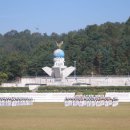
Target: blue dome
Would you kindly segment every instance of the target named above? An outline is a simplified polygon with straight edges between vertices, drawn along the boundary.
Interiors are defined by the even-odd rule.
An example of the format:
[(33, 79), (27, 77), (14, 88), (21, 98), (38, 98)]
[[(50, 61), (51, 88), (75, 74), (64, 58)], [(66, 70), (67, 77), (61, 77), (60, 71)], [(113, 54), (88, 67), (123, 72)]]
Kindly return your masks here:
[(63, 50), (59, 49), (58, 49), (54, 51), (54, 57), (57, 58), (64, 58), (64, 54), (65, 55)]

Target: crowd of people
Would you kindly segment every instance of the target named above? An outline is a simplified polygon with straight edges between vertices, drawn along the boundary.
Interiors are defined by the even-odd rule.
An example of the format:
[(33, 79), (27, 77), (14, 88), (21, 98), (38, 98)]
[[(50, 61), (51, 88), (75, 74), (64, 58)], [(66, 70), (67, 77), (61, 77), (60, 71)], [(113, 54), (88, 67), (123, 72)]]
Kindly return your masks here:
[(33, 98), (25, 97), (0, 97), (0, 106), (24, 106), (33, 105)]
[(69, 106), (73, 106), (77, 107), (75, 106), (82, 107), (99, 107), (103, 106), (107, 107), (111, 106), (114, 107), (118, 106), (118, 99), (116, 97), (112, 98), (110, 97), (106, 97), (103, 95), (84, 95), (80, 96), (82, 95), (76, 95), (78, 96), (70, 97), (66, 97), (64, 103), (64, 104), (67, 108)]

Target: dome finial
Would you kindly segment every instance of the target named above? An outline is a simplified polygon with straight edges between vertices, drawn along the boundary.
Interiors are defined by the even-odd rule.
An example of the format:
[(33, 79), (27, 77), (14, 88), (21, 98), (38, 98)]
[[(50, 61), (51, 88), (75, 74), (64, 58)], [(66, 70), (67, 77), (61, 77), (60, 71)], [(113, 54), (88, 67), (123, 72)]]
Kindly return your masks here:
[(59, 42), (59, 44), (56, 40), (56, 44), (59, 49), (60, 49), (63, 43), (63, 41)]

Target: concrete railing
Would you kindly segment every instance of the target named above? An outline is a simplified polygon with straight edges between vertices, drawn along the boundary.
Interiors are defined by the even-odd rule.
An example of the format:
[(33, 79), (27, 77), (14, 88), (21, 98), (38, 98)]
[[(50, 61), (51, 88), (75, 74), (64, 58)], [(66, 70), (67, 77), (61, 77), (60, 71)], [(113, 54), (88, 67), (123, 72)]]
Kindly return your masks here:
[(54, 78), (46, 77), (31, 77), (25, 78), (27, 77), (20, 78), (22, 79), (18, 81), (20, 82), (10, 83), (4, 83), (0, 86), (5, 87), (13, 87), (11, 86), (18, 87), (24, 87), (28, 84), (29, 86), (29, 83), (31, 87), (31, 84), (33, 88), (33, 85), (38, 84), (42, 86), (42, 84), (49, 86), (71, 86), (75, 83), (83, 83), (90, 84), (90, 86), (130, 86), (130, 77), (126, 76), (121, 76), (123, 77), (119, 76), (120, 77), (112, 76), (107, 76), (105, 77), (101, 76), (103, 77), (96, 76), (98, 77), (92, 76), (94, 77), (75, 77), (77, 78), (71, 77), (67, 77), (67, 78), (60, 81), (55, 80)]

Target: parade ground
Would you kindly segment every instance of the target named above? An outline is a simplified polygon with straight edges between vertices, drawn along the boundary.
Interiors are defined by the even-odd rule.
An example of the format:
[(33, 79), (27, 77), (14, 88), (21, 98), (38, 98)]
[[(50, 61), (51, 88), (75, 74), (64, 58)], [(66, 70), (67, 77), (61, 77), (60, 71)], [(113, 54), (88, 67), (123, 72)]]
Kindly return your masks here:
[(130, 103), (121, 103), (116, 107), (64, 107), (64, 103), (34, 103), (34, 105), (30, 106), (25, 106), (5, 107), (0, 107), (0, 130), (130, 130)]

